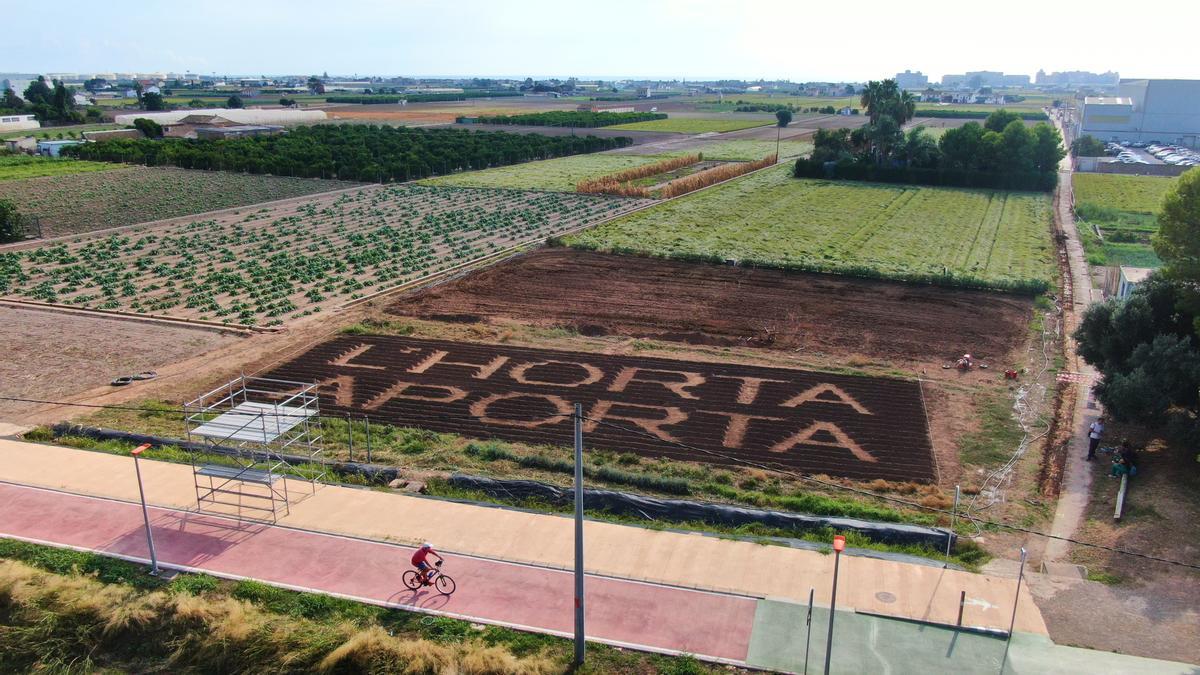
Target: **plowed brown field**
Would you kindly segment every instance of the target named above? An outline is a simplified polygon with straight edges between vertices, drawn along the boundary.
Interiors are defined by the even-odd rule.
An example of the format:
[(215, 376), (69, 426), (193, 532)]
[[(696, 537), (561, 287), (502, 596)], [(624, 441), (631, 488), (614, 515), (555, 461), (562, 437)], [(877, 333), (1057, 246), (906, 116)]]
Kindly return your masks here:
[(509, 318), (541, 325), (567, 327), (588, 335), (614, 334), (713, 345), (745, 345), (841, 355), (858, 354), (906, 366), (936, 367), (965, 352), (999, 363), (1020, 342), (1032, 310), (1030, 300), (996, 294), (887, 283), (832, 276), (679, 262), (548, 248), (398, 300), (386, 310), (390, 313), (439, 320), (462, 321)]
[(268, 373), (268, 378), (321, 383), (323, 412), (368, 414), (373, 420), (475, 437), (565, 446), (572, 444), (572, 403), (583, 404), (586, 447), (728, 465), (748, 461), (764, 466), (862, 479), (932, 481), (935, 477), (929, 436), (919, 384), (909, 380), (848, 376), (774, 368), (629, 357), (383, 336), (342, 336), (326, 342)]

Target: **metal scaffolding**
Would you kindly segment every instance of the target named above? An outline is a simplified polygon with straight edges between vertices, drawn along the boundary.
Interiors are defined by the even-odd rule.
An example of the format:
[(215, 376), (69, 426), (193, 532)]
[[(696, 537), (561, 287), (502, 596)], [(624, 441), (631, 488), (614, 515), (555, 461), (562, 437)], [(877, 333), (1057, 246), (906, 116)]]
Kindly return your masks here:
[[(325, 477), (323, 465), (318, 459), (320, 448), (319, 402), (316, 384), (242, 376), (185, 404), (185, 432), (190, 443), (198, 510), (235, 516), (241, 519), (277, 521), (279, 513), (290, 514), (288, 481), (303, 480), (315, 491), (317, 482)], [(295, 464), (304, 463), (302, 477)]]

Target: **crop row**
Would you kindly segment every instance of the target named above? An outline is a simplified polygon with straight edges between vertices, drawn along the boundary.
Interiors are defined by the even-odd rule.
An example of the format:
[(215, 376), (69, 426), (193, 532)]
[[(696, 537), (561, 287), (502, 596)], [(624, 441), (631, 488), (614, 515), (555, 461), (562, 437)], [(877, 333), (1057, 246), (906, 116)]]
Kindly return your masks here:
[(579, 195), (405, 185), (368, 189), (193, 222), (78, 239), (74, 242), (0, 254), (0, 294), (71, 306), (168, 315), (248, 325), (271, 325), (317, 312), (333, 301), (342, 302), (465, 262), (530, 239), (552, 235), (622, 213), (645, 202)]

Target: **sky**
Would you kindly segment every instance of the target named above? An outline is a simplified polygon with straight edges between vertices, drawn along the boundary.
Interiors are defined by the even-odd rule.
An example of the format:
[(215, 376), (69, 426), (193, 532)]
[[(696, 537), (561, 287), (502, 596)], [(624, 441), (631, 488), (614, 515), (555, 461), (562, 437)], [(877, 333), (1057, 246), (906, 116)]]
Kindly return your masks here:
[(982, 69), (1033, 75), (1039, 70), (1119, 71), (1123, 77), (1200, 78), (1196, 36), (1152, 38), (1157, 26), (1200, 26), (1200, 0), (1143, 0), (1133, 3), (1105, 0), (1007, 0), (1003, 2), (965, 2), (961, 0), (819, 2), (800, 0), (435, 0), (239, 0), (106, 2), (59, 0), (51, 18), (39, 2), (12, 2), (3, 14), (6, 26), (36, 26), (37, 30), (7, 30), (0, 42), (0, 72), (190, 72), (253, 76), (285, 74), (448, 76), (704, 79), (787, 79), (793, 81), (865, 81), (912, 69), (938, 79), (943, 74)]

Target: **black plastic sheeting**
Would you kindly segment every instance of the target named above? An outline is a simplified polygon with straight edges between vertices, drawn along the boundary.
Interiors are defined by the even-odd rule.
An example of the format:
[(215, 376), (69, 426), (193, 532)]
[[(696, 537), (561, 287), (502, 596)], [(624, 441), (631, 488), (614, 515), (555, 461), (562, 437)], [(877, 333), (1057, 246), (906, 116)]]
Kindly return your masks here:
[[(851, 518), (809, 515), (749, 508), (725, 504), (658, 498), (608, 490), (585, 488), (585, 506), (589, 509), (648, 519), (736, 526), (758, 523), (770, 527), (800, 532), (826, 529), (857, 532), (876, 542), (901, 545), (914, 544), (944, 548), (949, 535), (953, 546), (957, 535), (943, 529), (896, 523), (884, 523)], [(494, 498), (519, 500), (533, 498), (557, 505), (574, 504), (573, 490), (541, 482), (526, 480), (502, 480), (454, 473), (447, 482), (454, 487), (482, 492)], [(115, 440), (218, 454), (244, 456), (251, 453), (233, 448), (65, 423), (60, 423), (51, 428), (56, 436), (79, 436), (102, 440)], [(344, 475), (358, 475), (375, 482), (386, 483), (400, 476), (398, 468), (367, 463), (319, 461), (330, 469)], [(252, 453), (260, 460), (278, 456), (291, 464), (310, 463), (309, 457)]]
[(140, 444), (145, 443), (161, 447), (177, 447), (185, 450), (232, 456), (252, 456), (259, 461), (264, 461), (270, 458), (280, 458), (293, 465), (317, 463), (327, 467), (332, 470), (345, 475), (358, 475), (372, 481), (386, 483), (399, 477), (399, 472), (397, 468), (364, 463), (321, 460), (314, 462), (305, 456), (245, 451), (247, 450), (203, 443), (196, 443), (175, 439), (65, 423), (60, 423), (51, 427), (55, 436), (79, 436), (101, 440), (117, 440)]
[[(798, 531), (812, 531), (830, 528), (836, 531), (850, 531), (859, 533), (876, 542), (892, 544), (912, 544), (945, 547), (948, 535), (953, 545), (957, 535), (942, 529), (896, 523), (883, 523), (850, 518), (808, 515), (748, 508), (724, 504), (657, 498), (607, 490), (584, 488), (584, 502), (587, 509), (654, 520), (704, 523), (734, 526), (758, 523), (769, 527)], [(449, 480), (450, 485), (463, 489), (479, 491), (496, 498), (537, 499), (556, 505), (573, 504), (573, 490), (530, 480), (501, 480), (455, 473)]]

